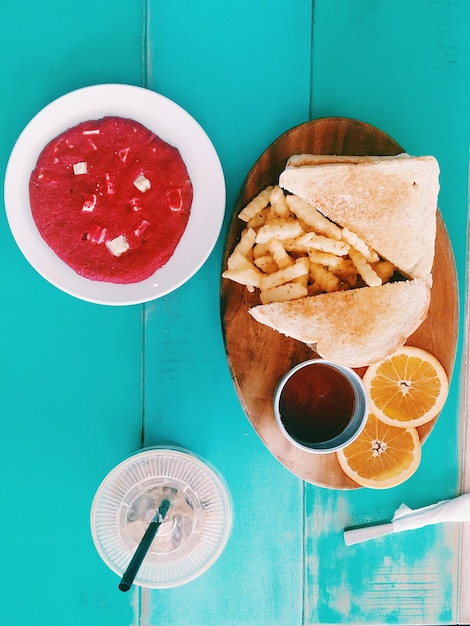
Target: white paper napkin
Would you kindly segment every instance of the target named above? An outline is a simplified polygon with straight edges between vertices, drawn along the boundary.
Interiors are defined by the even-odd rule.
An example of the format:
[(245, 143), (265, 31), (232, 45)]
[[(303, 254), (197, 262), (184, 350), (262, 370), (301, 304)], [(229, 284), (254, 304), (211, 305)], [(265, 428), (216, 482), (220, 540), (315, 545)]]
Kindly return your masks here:
[(445, 522), (461, 522), (470, 521), (470, 492), (449, 500), (444, 500), (434, 504), (414, 510), (403, 504), (396, 510), (391, 522), (384, 523), (377, 525), (351, 529), (345, 529), (344, 534), (345, 544), (351, 545), (388, 534), (420, 528), (424, 526)]

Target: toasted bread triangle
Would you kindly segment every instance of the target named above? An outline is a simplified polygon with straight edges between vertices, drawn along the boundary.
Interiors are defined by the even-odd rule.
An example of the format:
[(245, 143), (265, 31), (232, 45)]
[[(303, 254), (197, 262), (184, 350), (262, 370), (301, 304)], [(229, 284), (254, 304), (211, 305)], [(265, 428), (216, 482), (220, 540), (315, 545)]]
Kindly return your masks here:
[(425, 280), (416, 279), (384, 284), (377, 287), (365, 287), (357, 289), (324, 294), (287, 301), (255, 306), (248, 311), (254, 319), (281, 333), (308, 344), (315, 344), (315, 350), (322, 357), (347, 366), (357, 368), (371, 364), (387, 357), (404, 344), (406, 340), (421, 324), (426, 317), (430, 302), (430, 288)]
[(337, 224), (351, 230), (363, 239), (384, 258), (393, 263), (402, 273), (411, 278), (430, 278), (433, 263), (435, 246), (437, 201), (439, 189), (439, 165), (433, 156), (413, 157), (405, 154), (393, 157), (333, 157), (313, 155), (294, 155), (288, 162), (279, 179), (280, 187), (299, 196)]

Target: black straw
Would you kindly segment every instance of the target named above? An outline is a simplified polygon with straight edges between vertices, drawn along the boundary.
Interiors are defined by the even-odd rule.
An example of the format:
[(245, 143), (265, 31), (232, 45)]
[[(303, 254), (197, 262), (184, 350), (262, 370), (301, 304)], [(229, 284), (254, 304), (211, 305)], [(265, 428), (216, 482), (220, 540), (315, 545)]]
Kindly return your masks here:
[(147, 553), (154, 538), (170, 507), (170, 500), (163, 500), (160, 505), (154, 517), (150, 523), (131, 560), (119, 584), (119, 589), (124, 592), (129, 591), (137, 573)]

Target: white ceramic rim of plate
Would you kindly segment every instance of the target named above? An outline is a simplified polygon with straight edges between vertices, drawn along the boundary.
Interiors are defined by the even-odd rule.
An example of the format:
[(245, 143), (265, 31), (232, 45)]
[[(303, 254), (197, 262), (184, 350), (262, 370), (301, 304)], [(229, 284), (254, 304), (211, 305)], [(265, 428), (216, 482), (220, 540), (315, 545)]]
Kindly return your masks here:
[[(214, 248), (221, 230), (225, 211), (226, 193), (224, 176), (220, 160), (208, 135), (189, 113), (170, 99), (146, 88), (122, 84), (103, 84), (81, 88), (63, 95), (46, 106), (30, 121), (16, 141), (6, 169), (4, 192), (7, 217), (14, 239), (25, 257), (38, 273), (59, 289), (80, 299), (98, 304), (123, 305), (144, 303), (166, 295), (186, 282), (201, 268)], [(47, 245), (39, 234), (31, 214), (29, 198), (29, 179), (40, 153), (47, 143), (62, 132), (82, 121), (101, 118), (110, 115), (131, 118), (141, 123), (171, 145), (177, 147), (187, 167), (193, 186), (194, 197), (188, 225), (171, 259), (152, 276), (141, 282), (123, 285), (86, 279), (67, 266)]]

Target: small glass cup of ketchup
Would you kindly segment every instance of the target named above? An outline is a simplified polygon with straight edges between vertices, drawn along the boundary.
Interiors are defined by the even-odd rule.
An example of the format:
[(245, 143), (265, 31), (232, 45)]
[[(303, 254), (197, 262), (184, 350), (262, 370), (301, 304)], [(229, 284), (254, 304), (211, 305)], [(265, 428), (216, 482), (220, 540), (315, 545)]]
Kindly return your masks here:
[(274, 397), (274, 414), (280, 429), (286, 438), (297, 447), (313, 453), (331, 453), (351, 443), (361, 432), (366, 422), (368, 409), (367, 396), (361, 379), (354, 370), (323, 359), (313, 359), (298, 364), (283, 376), (276, 389)]

